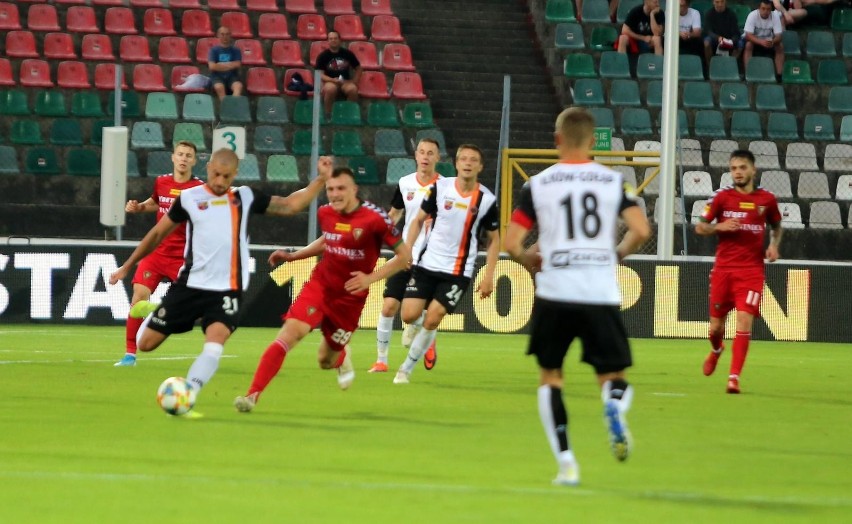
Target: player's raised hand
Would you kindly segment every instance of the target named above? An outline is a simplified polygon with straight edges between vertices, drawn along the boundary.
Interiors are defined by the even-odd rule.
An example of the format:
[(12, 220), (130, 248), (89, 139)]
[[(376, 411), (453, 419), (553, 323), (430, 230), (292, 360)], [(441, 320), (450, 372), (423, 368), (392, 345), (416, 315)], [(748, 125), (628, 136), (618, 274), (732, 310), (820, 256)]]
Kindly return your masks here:
[(344, 284), (345, 290), (353, 294), (360, 293), (368, 290), (371, 284), (367, 274), (359, 271), (354, 271), (349, 274), (353, 276)]
[(317, 171), (317, 178), (323, 181), (325, 181), (329, 179), (333, 170), (333, 161), (332, 157), (328, 156), (322, 156), (318, 158)]
[(128, 200), (125, 207), (125, 211), (129, 213), (137, 213), (143, 211), (143, 206), (136, 200)]
[(282, 263), (293, 261), (294, 259), (293, 253), (283, 249), (274, 251), (269, 257), (268, 262), (270, 266), (274, 267)]

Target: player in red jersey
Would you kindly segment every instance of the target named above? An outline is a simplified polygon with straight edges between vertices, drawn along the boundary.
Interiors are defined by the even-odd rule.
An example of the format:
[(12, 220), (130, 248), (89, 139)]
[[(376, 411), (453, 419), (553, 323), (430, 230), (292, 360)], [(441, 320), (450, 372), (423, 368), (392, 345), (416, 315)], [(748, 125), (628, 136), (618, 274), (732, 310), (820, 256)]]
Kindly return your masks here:
[[(389, 217), (379, 206), (359, 200), (353, 172), (347, 166), (335, 169), (326, 184), (326, 192), (329, 203), (318, 210), (318, 222), (323, 235), (308, 246), (292, 253), (277, 249), (269, 258), (270, 265), (322, 255), (310, 278), (283, 318), (284, 324), (262, 356), (247, 395), (236, 397), (234, 404), (238, 411), (247, 412), (253, 409), (259, 397), (279, 371), (287, 354), (316, 326), (320, 326), (323, 336), (318, 349), (318, 362), (322, 369), (338, 369), (338, 385), (345, 390), (351, 385), (355, 375), (347, 344), (356, 329), (371, 284), (406, 268), (410, 261), (410, 248), (402, 241), (401, 234)], [(390, 246), (396, 255), (379, 269), (375, 268), (383, 243)]]
[[(167, 214), (172, 204), (182, 190), (203, 184), (202, 180), (192, 176), (192, 169), (196, 162), (196, 145), (188, 141), (180, 141), (175, 145), (172, 156), (173, 166), (173, 174), (156, 177), (152, 196), (140, 203), (136, 200), (129, 200), (124, 210), (129, 213), (157, 212), (157, 223)], [(131, 307), (141, 301), (147, 301), (160, 282), (164, 281), (174, 281), (184, 261), (184, 252), (186, 240), (186, 228), (178, 228), (163, 240), (159, 246), (139, 263), (132, 281), (133, 293), (131, 300)], [(137, 347), (136, 337), (144, 318), (133, 318), (128, 314), (126, 325), (126, 354), (114, 366), (135, 366)]]
[[(759, 308), (764, 286), (764, 258), (773, 263), (779, 258), (779, 245), (782, 237), (781, 216), (776, 198), (771, 192), (755, 186), (755, 158), (749, 150), (738, 150), (731, 153), (729, 165), (734, 185), (718, 189), (708, 202), (696, 227), (696, 233), (700, 235), (718, 235), (718, 243), (714, 265), (710, 275), (710, 320), (709, 337), (712, 350), (704, 362), (703, 371), (706, 376), (713, 374), (724, 347), (723, 342), (726, 316), (732, 308), (737, 308), (736, 333), (732, 347), (733, 354), (726, 392), (735, 394), (740, 392), (739, 380), (748, 350), (754, 317), (759, 315)], [(767, 222), (772, 230), (768, 247), (764, 251), (765, 229)]]

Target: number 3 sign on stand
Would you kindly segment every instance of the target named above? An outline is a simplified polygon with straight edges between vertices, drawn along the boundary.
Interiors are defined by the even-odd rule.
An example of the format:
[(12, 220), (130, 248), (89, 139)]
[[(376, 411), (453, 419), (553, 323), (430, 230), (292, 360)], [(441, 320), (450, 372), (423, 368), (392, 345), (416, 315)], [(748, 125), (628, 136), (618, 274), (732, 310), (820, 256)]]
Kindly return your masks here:
[(233, 150), (241, 160), (244, 159), (246, 146), (246, 132), (244, 127), (230, 126), (232, 127), (222, 127), (214, 129), (213, 134), (213, 151), (223, 148), (227, 148)]

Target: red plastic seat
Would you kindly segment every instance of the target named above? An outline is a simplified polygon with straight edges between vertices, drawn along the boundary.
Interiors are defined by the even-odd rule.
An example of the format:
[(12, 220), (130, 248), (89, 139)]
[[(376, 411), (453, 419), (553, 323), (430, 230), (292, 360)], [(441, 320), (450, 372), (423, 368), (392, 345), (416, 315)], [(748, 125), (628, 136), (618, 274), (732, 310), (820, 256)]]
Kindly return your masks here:
[(58, 20), (58, 15), (55, 6), (48, 4), (36, 4), (30, 6), (27, 17), (28, 27), (32, 31), (60, 31), (61, 29)]
[(408, 45), (396, 43), (390, 43), (385, 45), (382, 54), (382, 67), (387, 70), (394, 71), (415, 71), (411, 51)]
[(59, 32), (52, 32), (45, 35), (44, 42), (44, 57), (50, 59), (76, 59), (77, 55), (74, 47), (73, 40), (70, 34)]
[(147, 37), (139, 35), (127, 35), (122, 37), (120, 41), (119, 54), (120, 59), (125, 62), (152, 62), (153, 59), (151, 55)]
[(240, 50), (242, 56), (241, 63), (247, 66), (266, 66), (267, 64), (264, 55), (261, 42), (259, 40), (249, 39), (242, 39), (234, 41), (234, 45)]
[(318, 12), (316, 8), (314, 0), (285, 0), (285, 9), (288, 13), (297, 14), (313, 14)]
[(323, 8), (326, 15), (334, 15), (332, 16), (351, 14), (355, 14), (353, 3), (353, 0), (324, 0)]
[(16, 84), (12, 72), (11, 62), (5, 58), (0, 58), (0, 86), (15, 86)]
[(135, 26), (135, 22), (133, 12), (131, 9), (123, 7), (111, 7), (106, 10), (105, 19), (105, 32), (111, 34), (119, 34), (123, 35), (130, 34), (137, 34), (138, 32)]
[(162, 70), (160, 66), (155, 64), (139, 64), (134, 67), (133, 74), (133, 90), (141, 92), (166, 91), (167, 90), (164, 84), (164, 79)]
[(218, 38), (208, 37), (199, 39), (196, 44), (196, 61), (207, 65), (209, 61), (209, 50), (213, 47), (219, 44)]
[[(113, 90), (115, 86), (115, 75), (116, 65), (113, 63), (100, 63), (95, 66), (94, 80), (96, 88), (102, 90)], [(119, 67), (122, 72), (121, 85), (122, 89), (127, 89), (126, 76), (123, 71), (123, 68)]]
[(184, 36), (195, 37), (210, 37), (214, 35), (209, 15), (207, 11), (198, 9), (190, 9), (183, 12), (181, 22), (181, 31)]
[(189, 47), (186, 39), (178, 36), (167, 36), (160, 38), (158, 45), (158, 51), (157, 55), (160, 62), (169, 63), (191, 63), (189, 52)]
[(97, 33), (95, 34), (87, 34), (83, 36), (81, 50), (82, 58), (86, 60), (115, 60), (115, 58), (110, 37), (104, 34)]
[(0, 2), (0, 30), (17, 30), (22, 29), (20, 22), (20, 17), (17, 5), (6, 2)]
[(91, 4), (98, 6), (121, 6), (125, 5), (124, 0), (91, 0)]
[(356, 41), (348, 45), (348, 49), (356, 55), (363, 69), (380, 69), (377, 50), (374, 43), (367, 41)]
[(378, 15), (373, 18), (371, 29), (371, 38), (375, 41), (402, 42), (403, 40), (399, 19), (394, 16), (386, 15)]
[(30, 59), (26, 59), (22, 61), (20, 68), (19, 79), (20, 85), (28, 87), (53, 87), (54, 85), (50, 75), (50, 68), (48, 62), (42, 60)]
[(187, 77), (193, 74), (200, 74), (199, 68), (191, 65), (180, 65), (172, 67), (171, 78), (171, 82), (170, 84), (173, 91), (182, 93), (195, 92), (205, 92), (208, 90), (204, 88), (182, 88), (178, 86), (186, 81)]
[(167, 36), (176, 35), (171, 9), (157, 8), (150, 8), (145, 11), (143, 22), (143, 32), (150, 36)]
[(421, 100), (426, 98), (423, 88), (421, 76), (417, 73), (407, 72), (400, 72), (395, 74), (391, 91), (393, 98), (404, 99), (416, 99)]
[(5, 56), (16, 58), (37, 58), (40, 56), (36, 49), (35, 37), (33, 33), (29, 31), (15, 30), (7, 33), (6, 38), (6, 51)]
[(393, 15), (391, 7), (391, 0), (361, 0), (361, 13), (366, 16)]
[(208, 0), (208, 8), (210, 9), (227, 11), (232, 10), (241, 10), (237, 0)]
[(258, 23), (258, 34), (260, 38), (265, 39), (277, 40), (282, 39), (289, 39), (291, 38), (289, 33), (287, 19), (285, 15), (280, 13), (264, 13), (259, 16)]
[(200, 9), (202, 6), (199, 0), (169, 0), (168, 4), (170, 9)]
[(340, 34), (341, 40), (347, 41), (360, 40), (365, 40), (367, 39), (360, 16), (356, 15), (341, 15), (336, 17), (335, 17), (333, 25), (335, 31), (336, 31)]
[(315, 41), (311, 43), (309, 53), (309, 63), (312, 67), (316, 64), (317, 56), (325, 50), (329, 49), (329, 45), (327, 41), (324, 40), (320, 41)]
[(59, 63), (57, 70), (57, 83), (59, 87), (73, 89), (87, 89), (91, 88), (91, 83), (89, 79), (87, 67), (83, 62), (77, 61), (64, 61)]
[(263, 12), (278, 12), (277, 0), (246, 0), (246, 8), (248, 11)]
[(99, 33), (100, 30), (98, 26), (95, 12), (93, 8), (89, 6), (80, 6), (76, 5), (68, 8), (66, 15), (66, 30), (70, 32), (83, 33)]
[(248, 15), (247, 13), (239, 12), (227, 12), (222, 14), (220, 25), (229, 28), (234, 39), (246, 39), (254, 37)]
[[(301, 75), (304, 81), (309, 84), (314, 84), (313, 80), (314, 76), (312, 71), (304, 68), (293, 68), (286, 70), (283, 81), (284, 93), (291, 96), (300, 96), (302, 92), (290, 90), (286, 87), (290, 85), (292, 77), (297, 73)], [(308, 95), (311, 96), (313, 92), (309, 92)]]
[(303, 40), (325, 40), (327, 37), (327, 28), (325, 19), (322, 15), (314, 14), (301, 14), (297, 20), (297, 38)]
[(246, 76), (246, 89), (248, 93), (255, 95), (279, 95), (280, 91), (278, 88), (274, 69), (265, 67), (253, 67), (248, 69)]
[(72, 4), (83, 5), (88, 3), (88, 0), (55, 0), (53, 1), (57, 4)]
[(289, 67), (302, 67), (305, 65), (302, 57), (301, 45), (299, 41), (291, 40), (277, 40), (273, 42), (271, 50), (271, 61), (273, 65)]
[(389, 97), (387, 81), (384, 74), (380, 71), (364, 71), (361, 76), (358, 86), (359, 96), (365, 98), (388, 99)]
[(158, 8), (163, 6), (163, 2), (160, 0), (130, 0), (130, 6), (135, 7), (139, 7), (143, 8), (147, 7)]

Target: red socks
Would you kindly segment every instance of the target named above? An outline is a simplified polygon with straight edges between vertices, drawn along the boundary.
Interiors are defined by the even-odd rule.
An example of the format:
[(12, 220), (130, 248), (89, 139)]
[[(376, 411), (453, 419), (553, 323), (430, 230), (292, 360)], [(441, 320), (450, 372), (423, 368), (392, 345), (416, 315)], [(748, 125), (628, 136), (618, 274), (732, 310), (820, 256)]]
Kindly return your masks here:
[(345, 347), (341, 352), (338, 358), (333, 367), (334, 369), (339, 368), (342, 364), (345, 358), (347, 353)]
[(136, 340), (137, 334), (144, 320), (145, 319), (131, 318), (128, 316), (126, 324), (126, 353), (131, 354), (136, 354), (137, 350), (137, 345)]
[(268, 347), (263, 354), (260, 360), (248, 393), (249, 395), (263, 392), (268, 385), (277, 374), (282, 366), (289, 349), (286, 344), (276, 339)]
[(719, 333), (715, 334), (710, 332), (709, 339), (711, 344), (711, 348), (715, 351), (719, 351), (722, 346), (724, 337), (723, 333)]
[(750, 332), (745, 332), (737, 331), (732, 346), (733, 355), (729, 374), (739, 376), (741, 372), (745, 362), (749, 346), (751, 334)]

